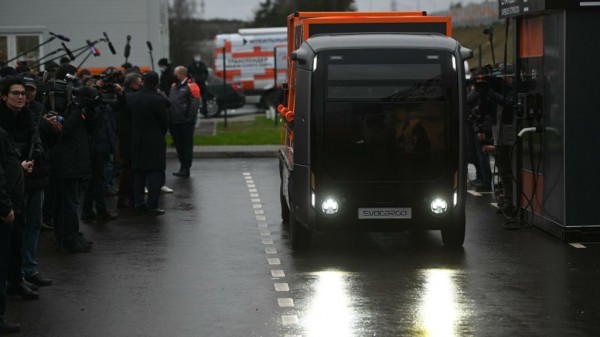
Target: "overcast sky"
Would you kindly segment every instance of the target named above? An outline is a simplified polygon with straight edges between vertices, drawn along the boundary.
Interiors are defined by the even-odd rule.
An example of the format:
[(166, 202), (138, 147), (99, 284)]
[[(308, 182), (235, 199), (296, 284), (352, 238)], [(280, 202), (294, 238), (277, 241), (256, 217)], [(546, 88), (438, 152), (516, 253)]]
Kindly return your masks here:
[[(254, 11), (263, 0), (204, 0), (205, 6), (204, 19), (222, 18), (229, 19), (237, 19), (249, 21), (253, 19), (254, 15)], [(455, 3), (461, 0), (395, 0), (396, 4), (398, 10), (424, 10), (430, 13), (443, 10), (448, 9), (451, 2)], [(392, 0), (355, 0), (358, 11), (390, 11)], [(484, 2), (486, 0), (463, 0), (463, 4)], [(199, 4), (201, 0), (197, 0)]]

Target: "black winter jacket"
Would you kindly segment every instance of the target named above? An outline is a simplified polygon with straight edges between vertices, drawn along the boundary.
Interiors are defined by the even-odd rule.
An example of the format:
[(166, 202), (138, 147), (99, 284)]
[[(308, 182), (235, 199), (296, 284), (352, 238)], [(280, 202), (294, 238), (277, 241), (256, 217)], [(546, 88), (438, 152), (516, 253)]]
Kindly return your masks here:
[(11, 136), (4, 129), (0, 128), (0, 216), (4, 217), (12, 210), (16, 212), (20, 212), (22, 207), (24, 191), (24, 176), (23, 169), (21, 165), (21, 161), (14, 147)]
[(168, 99), (155, 91), (148, 88), (143, 88), (137, 93), (128, 97), (128, 105), (131, 109), (132, 117), (132, 165), (133, 169), (151, 170), (165, 170), (166, 166), (166, 145), (165, 136), (168, 129), (168, 121), (167, 110), (170, 104)]
[(95, 125), (95, 117), (93, 109), (89, 111), (75, 104), (71, 104), (63, 116), (64, 117), (62, 131), (58, 141), (51, 153), (51, 173), (53, 179), (89, 179), (91, 175), (90, 145), (89, 140)]
[(95, 153), (111, 154), (115, 152), (116, 132), (116, 120), (114, 111), (108, 104), (100, 104), (96, 109), (97, 117), (94, 130), (91, 141), (92, 152)]
[(169, 94), (170, 89), (173, 83), (175, 83), (176, 79), (173, 72), (173, 68), (169, 65), (164, 72), (162, 72), (161, 71), (159, 88), (164, 94), (168, 96)]
[(0, 216), (4, 216), (8, 214), (11, 209), (16, 212), (21, 212), (24, 190), (24, 174), (21, 162), (26, 159), (40, 160), (41, 154), (41, 143), (36, 142), (37, 133), (31, 116), (31, 112), (29, 108), (25, 107), (17, 113), (9, 110), (5, 103), (0, 103), (0, 165), (2, 168), (0, 183)]

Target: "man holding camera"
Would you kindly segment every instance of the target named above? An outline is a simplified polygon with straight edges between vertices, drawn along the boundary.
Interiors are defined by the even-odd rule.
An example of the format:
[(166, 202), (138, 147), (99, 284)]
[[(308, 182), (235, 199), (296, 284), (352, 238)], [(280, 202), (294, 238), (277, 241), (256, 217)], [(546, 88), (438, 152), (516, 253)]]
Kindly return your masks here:
[(92, 131), (95, 127), (96, 114), (95, 108), (98, 103), (98, 93), (96, 89), (87, 87), (81, 87), (73, 101), (61, 115), (64, 119), (61, 136), (54, 148), (51, 155), (51, 174), (56, 183), (55, 232), (58, 243), (59, 251), (66, 253), (75, 253), (88, 252), (92, 249), (91, 242), (86, 240), (79, 232), (79, 221), (80, 193), (84, 182), (91, 178), (91, 165), (89, 140)]
[[(495, 78), (501, 92), (496, 91), (493, 86), (483, 86), (482, 95), (484, 104), (492, 103), (498, 106), (495, 115), (491, 114), (492, 131), (494, 143), (483, 145), (482, 149), (484, 153), (495, 153), (495, 159), (502, 185), (502, 198), (498, 200), (499, 212), (509, 216), (514, 216), (517, 210), (514, 205), (513, 196), (513, 183), (511, 163), (511, 149), (515, 142), (516, 136), (514, 122), (514, 79), (515, 73), (514, 66), (501, 64), (497, 71), (490, 73), (491, 80)], [(486, 139), (485, 134), (480, 132), (478, 136), (482, 142)]]
[[(105, 173), (106, 166), (115, 150), (116, 132), (116, 124), (113, 109), (107, 104), (101, 101), (94, 107), (94, 114), (96, 118), (95, 128), (91, 131), (90, 145), (91, 165), (92, 177), (86, 189), (83, 204), (81, 215), (81, 220), (86, 221), (96, 220), (102, 222), (115, 220), (117, 215), (109, 212), (106, 205), (104, 189), (106, 180)], [(102, 80), (91, 78), (84, 83), (86, 87), (99, 89), (104, 87)], [(120, 95), (122, 89), (118, 84), (112, 84), (110, 88)]]

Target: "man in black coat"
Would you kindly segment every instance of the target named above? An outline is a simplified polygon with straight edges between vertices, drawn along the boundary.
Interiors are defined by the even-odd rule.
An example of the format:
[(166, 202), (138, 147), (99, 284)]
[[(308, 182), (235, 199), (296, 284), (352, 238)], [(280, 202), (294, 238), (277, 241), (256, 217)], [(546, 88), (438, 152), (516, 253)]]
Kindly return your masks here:
[(161, 72), (160, 79), (160, 83), (159, 87), (162, 92), (167, 96), (169, 95), (170, 89), (173, 84), (176, 80), (173, 73), (173, 69), (166, 58), (161, 58), (158, 62), (159, 68)]
[(194, 56), (193, 62), (189, 65), (188, 70), (189, 74), (193, 77), (200, 89), (202, 103), (201, 112), (204, 117), (207, 117), (207, 99), (206, 99), (208, 92), (206, 84), (207, 79), (209, 74), (208, 69), (206, 65), (202, 60), (202, 56), (198, 54)]
[[(159, 77), (156, 72), (150, 71), (144, 75), (143, 87), (139, 92), (128, 97), (128, 106), (132, 115), (132, 166), (134, 174), (134, 206), (138, 212), (153, 215), (161, 215), (165, 212), (158, 207), (161, 188), (165, 181), (166, 157), (166, 145), (165, 136), (168, 129), (168, 114), (167, 110), (170, 105), (169, 100), (157, 92)], [(147, 182), (148, 200), (144, 202), (144, 190)]]
[[(81, 218), (84, 221), (96, 220), (101, 221), (108, 221), (117, 219), (117, 215), (109, 212), (106, 205), (104, 187), (106, 183), (106, 179), (105, 174), (106, 166), (115, 150), (116, 134), (116, 126), (114, 112), (110, 106), (104, 102), (100, 102), (95, 108), (96, 123), (90, 141), (90, 148), (92, 177), (86, 189), (82, 207)], [(92, 78), (86, 81), (85, 85), (89, 87), (94, 87), (99, 88), (96, 84), (97, 80)], [(118, 90), (121, 90), (120, 85)]]
[(38, 286), (47, 286), (51, 284), (53, 280), (42, 277), (39, 271), (37, 257), (37, 249), (43, 217), (42, 210), (44, 199), (44, 189), (48, 186), (49, 180), (49, 168), (43, 147), (40, 138), (42, 134), (47, 132), (52, 128), (51, 123), (56, 120), (56, 116), (47, 116), (45, 108), (43, 104), (35, 100), (37, 93), (37, 77), (29, 73), (23, 73), (19, 75), (25, 84), (27, 93), (27, 98), (26, 102), (31, 114), (33, 124), (37, 132), (33, 139), (37, 147), (35, 150), (37, 157), (32, 172), (25, 175), (25, 181), (24, 208), (23, 247), (22, 251), (23, 263), (22, 269), (25, 280)]
[(124, 93), (119, 96), (119, 108), (117, 114), (117, 137), (118, 141), (117, 152), (120, 171), (119, 176), (118, 200), (117, 205), (118, 208), (129, 208), (133, 206), (133, 186), (131, 162), (132, 140), (132, 121), (131, 112), (127, 105), (127, 101), (130, 96), (136, 93), (141, 89), (143, 82), (141, 73), (130, 73), (125, 76), (124, 85)]
[(98, 94), (95, 88), (81, 87), (77, 99), (62, 114), (63, 118), (61, 136), (51, 153), (51, 177), (56, 181), (55, 232), (60, 252), (70, 253), (89, 252), (92, 248), (91, 243), (83, 238), (79, 231), (80, 192), (84, 183), (91, 178), (91, 164), (89, 139), (95, 125), (95, 110)]

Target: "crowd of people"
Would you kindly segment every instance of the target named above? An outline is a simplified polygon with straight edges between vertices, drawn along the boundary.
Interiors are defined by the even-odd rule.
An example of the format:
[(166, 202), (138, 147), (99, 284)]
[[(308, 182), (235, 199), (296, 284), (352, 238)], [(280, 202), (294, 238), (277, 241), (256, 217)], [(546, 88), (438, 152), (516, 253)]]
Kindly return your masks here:
[[(180, 169), (172, 174), (178, 177), (189, 177), (192, 160), (194, 127), (199, 114), (206, 114), (206, 103), (201, 99), (208, 71), (197, 55), (189, 67), (179, 66), (172, 68), (167, 59), (159, 60), (160, 73), (149, 71), (142, 73), (138, 67), (124, 64), (121, 69), (109, 67), (102, 74), (94, 75), (87, 69), (77, 69), (66, 59), (59, 65), (47, 65), (45, 71), (37, 74), (22, 64), (16, 69), (5, 67), (0, 71), (0, 334), (19, 332), (20, 326), (5, 319), (6, 295), (14, 295), (26, 300), (37, 300), (39, 287), (50, 286), (54, 280), (41, 275), (37, 257), (37, 248), (41, 230), (53, 230), (57, 249), (62, 253), (76, 253), (91, 252), (93, 244), (80, 230), (80, 221), (106, 222), (116, 219), (118, 215), (108, 209), (105, 197), (117, 195), (117, 209), (131, 208), (136, 215), (159, 216), (166, 212), (160, 208), (160, 194), (174, 192), (165, 185), (166, 155), (166, 133), (170, 133), (179, 158)], [(118, 178), (118, 191), (112, 185)]]

